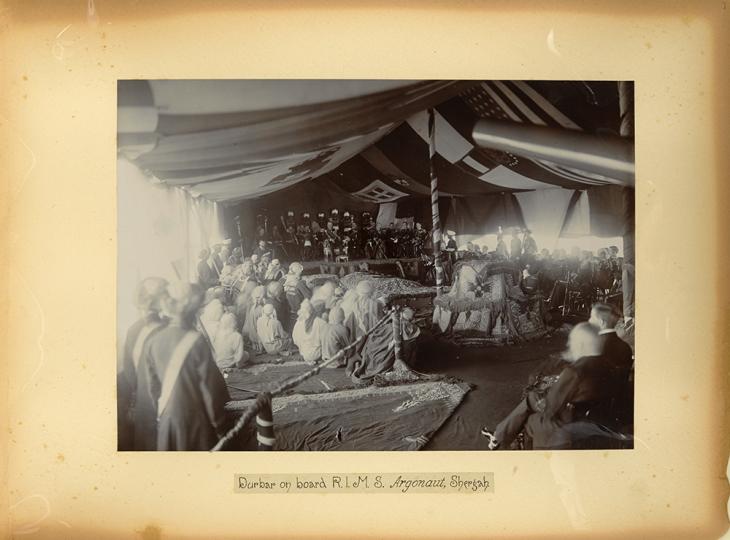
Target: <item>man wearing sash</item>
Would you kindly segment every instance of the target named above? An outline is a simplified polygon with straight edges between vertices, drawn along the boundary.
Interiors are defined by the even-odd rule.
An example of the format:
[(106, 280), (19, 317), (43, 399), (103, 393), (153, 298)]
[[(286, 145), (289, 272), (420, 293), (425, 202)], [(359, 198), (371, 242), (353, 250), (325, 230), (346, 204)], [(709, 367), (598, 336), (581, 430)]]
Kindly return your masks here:
[(138, 286), (135, 295), (135, 302), (140, 314), (140, 319), (133, 324), (128, 330), (125, 341), (120, 371), (117, 376), (118, 422), (118, 450), (130, 450), (136, 447), (134, 436), (135, 428), (135, 408), (144, 409), (146, 393), (146, 372), (142, 376), (143, 390), (141, 397), (138, 393), (140, 376), (138, 367), (146, 339), (165, 326), (159, 315), (161, 298), (166, 294), (167, 281), (157, 277), (145, 278)]
[(150, 394), (156, 406), (157, 420), (157, 450), (210, 450), (227, 431), (228, 424), (224, 407), (230, 399), (224, 379), (214, 360), (210, 347), (202, 336), (194, 330), (194, 317), (201, 303), (202, 293), (198, 287), (188, 283), (178, 282), (168, 286), (168, 294), (163, 303), (163, 311), (170, 319), (170, 324), (147, 342), (143, 356), (149, 369)]

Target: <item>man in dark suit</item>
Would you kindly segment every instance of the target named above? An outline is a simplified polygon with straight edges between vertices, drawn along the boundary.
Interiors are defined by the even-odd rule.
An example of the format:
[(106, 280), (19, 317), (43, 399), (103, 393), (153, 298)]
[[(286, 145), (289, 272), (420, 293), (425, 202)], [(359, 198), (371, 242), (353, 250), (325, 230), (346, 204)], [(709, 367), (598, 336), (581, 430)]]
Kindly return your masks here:
[(627, 410), (625, 390), (629, 371), (620, 365), (620, 359), (603, 355), (604, 339), (600, 337), (597, 328), (589, 323), (580, 323), (571, 332), (569, 342), (571, 364), (562, 371), (557, 382), (550, 389), (546, 397), (544, 410), (531, 415), (526, 422), (526, 432), (532, 439), (534, 449), (607, 448), (621, 447), (628, 439), (621, 431), (623, 427), (619, 421), (617, 411)]
[(626, 378), (627, 370), (617, 369), (615, 361), (603, 355), (603, 340), (594, 326), (585, 322), (575, 326), (569, 335), (568, 348), (563, 358), (566, 362), (557, 377), (552, 377), (547, 392), (534, 390), (529, 392), (513, 411), (499, 424), (494, 432), (483, 429), (481, 433), (489, 439), (488, 449), (506, 448), (511, 440), (523, 429), (536, 449), (596, 448), (611, 448), (623, 446), (627, 438), (621, 432), (622, 426), (618, 420), (616, 411), (624, 407)]
[(620, 318), (621, 314), (615, 306), (604, 303), (597, 303), (592, 306), (590, 318), (588, 322), (598, 329), (599, 337), (602, 348), (602, 354), (611, 365), (616, 377), (624, 382), (620, 394), (616, 397), (613, 409), (616, 424), (623, 427), (633, 425), (633, 371), (634, 365), (633, 352), (630, 346), (617, 335), (615, 327)]
[(545, 360), (536, 372), (531, 375), (527, 386), (523, 392), (523, 398), (518, 404), (496, 427), (493, 431), (486, 427), (482, 428), (481, 434), (488, 438), (488, 450), (509, 449), (513, 442), (524, 428), (527, 420), (533, 412), (542, 410), (548, 390), (558, 379), (568, 362), (562, 354), (552, 356)]
[(588, 322), (595, 327), (598, 331), (603, 350), (603, 355), (607, 357), (618, 369), (631, 370), (633, 365), (633, 353), (631, 347), (617, 335), (615, 327), (620, 318), (620, 314), (615, 306), (604, 303), (597, 303), (592, 306), (590, 317)]

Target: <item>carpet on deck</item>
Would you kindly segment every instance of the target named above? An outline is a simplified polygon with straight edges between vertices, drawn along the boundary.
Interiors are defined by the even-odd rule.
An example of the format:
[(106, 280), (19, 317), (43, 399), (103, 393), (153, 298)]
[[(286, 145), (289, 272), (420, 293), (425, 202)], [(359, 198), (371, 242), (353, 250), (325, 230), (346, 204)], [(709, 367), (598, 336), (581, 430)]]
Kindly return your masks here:
[[(300, 375), (314, 367), (300, 360), (293, 360), (277, 364), (258, 363), (241, 369), (235, 369), (226, 374), (226, 381), (231, 399), (235, 401), (248, 399), (254, 396), (258, 392), (268, 391), (285, 380)], [(289, 390), (286, 394), (307, 394), (324, 393), (338, 390), (355, 388), (359, 386), (346, 375), (344, 368), (323, 368), (319, 373), (302, 382), (293, 389)]]
[[(305, 395), (299, 394), (274, 398), (272, 406), (276, 438), (276, 450), (305, 450), (316, 451), (329, 450), (388, 451), (421, 449), (457, 408), (470, 388), (468, 384), (442, 381), (431, 381), (391, 386), (371, 386), (326, 393)], [(249, 405), (250, 401), (229, 403), (229, 410), (243, 410)]]

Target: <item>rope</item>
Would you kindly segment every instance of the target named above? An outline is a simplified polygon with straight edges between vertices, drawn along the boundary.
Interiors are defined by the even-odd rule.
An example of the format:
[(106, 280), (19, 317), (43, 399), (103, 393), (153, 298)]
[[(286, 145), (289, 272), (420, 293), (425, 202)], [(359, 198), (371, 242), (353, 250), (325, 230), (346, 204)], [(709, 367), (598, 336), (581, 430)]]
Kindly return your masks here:
[(310, 370), (302, 374), (284, 381), (267, 392), (258, 395), (255, 402), (248, 408), (245, 411), (235, 424), (216, 444), (211, 451), (219, 451), (236, 436), (246, 426), (265, 404), (265, 400), (267, 395), (271, 398), (293, 388), (305, 380), (319, 373), (322, 368), (334, 363), (339, 362), (341, 358), (349, 352), (353, 350), (377, 329), (390, 319), (392, 310), (388, 310), (386, 314), (372, 327), (364, 334), (358, 338), (352, 343), (339, 351), (330, 359), (315, 366)]

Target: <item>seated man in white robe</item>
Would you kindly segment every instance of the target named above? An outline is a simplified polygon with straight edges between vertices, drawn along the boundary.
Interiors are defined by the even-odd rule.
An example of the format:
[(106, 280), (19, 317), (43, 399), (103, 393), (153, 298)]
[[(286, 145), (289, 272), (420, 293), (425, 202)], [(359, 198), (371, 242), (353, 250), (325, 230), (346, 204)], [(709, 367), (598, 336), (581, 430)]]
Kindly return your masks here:
[(356, 287), (357, 297), (354, 303), (353, 310), (353, 315), (355, 319), (355, 338), (360, 337), (373, 327), (376, 323), (384, 314), (384, 306), (374, 295), (375, 291), (372, 281), (365, 280), (358, 283)]
[(258, 318), (257, 325), (257, 331), (259, 339), (266, 352), (270, 354), (278, 354), (283, 352), (289, 348), (291, 341), (277, 317), (276, 311), (274, 307), (271, 303), (266, 303), (262, 310), (262, 315)]
[[(328, 324), (323, 327), (322, 336), (322, 357), (323, 361), (331, 360), (338, 352), (346, 347), (350, 344), (349, 333), (344, 324), (344, 311), (339, 307), (333, 307), (329, 313)], [(346, 365), (347, 356), (343, 356), (338, 363), (330, 365), (330, 367), (341, 367)]]
[(321, 357), (321, 336), (323, 328), (327, 323), (319, 317), (309, 300), (304, 300), (301, 304), (298, 314), (297, 321), (294, 326), (292, 335), (294, 343), (298, 348), (300, 353), (305, 361), (309, 363), (317, 363)]
[(214, 342), (218, 326), (224, 311), (223, 305), (219, 299), (213, 298), (203, 309), (200, 319), (200, 324), (211, 342)]
[(242, 336), (237, 330), (237, 322), (234, 313), (226, 313), (221, 318), (213, 342), (216, 363), (221, 371), (243, 367), (249, 359), (249, 355), (244, 349), (244, 345)]
[(344, 325), (348, 330), (349, 340), (353, 342), (356, 337), (356, 328), (357, 324), (354, 313), (355, 306), (358, 296), (357, 291), (353, 289), (348, 289), (344, 294), (342, 298), (337, 305), (342, 308), (344, 315)]
[(252, 350), (256, 355), (264, 351), (260, 341), (257, 330), (257, 323), (266, 302), (266, 294), (264, 286), (258, 286), (252, 290), (245, 321), (243, 328), (243, 335), (250, 341)]

